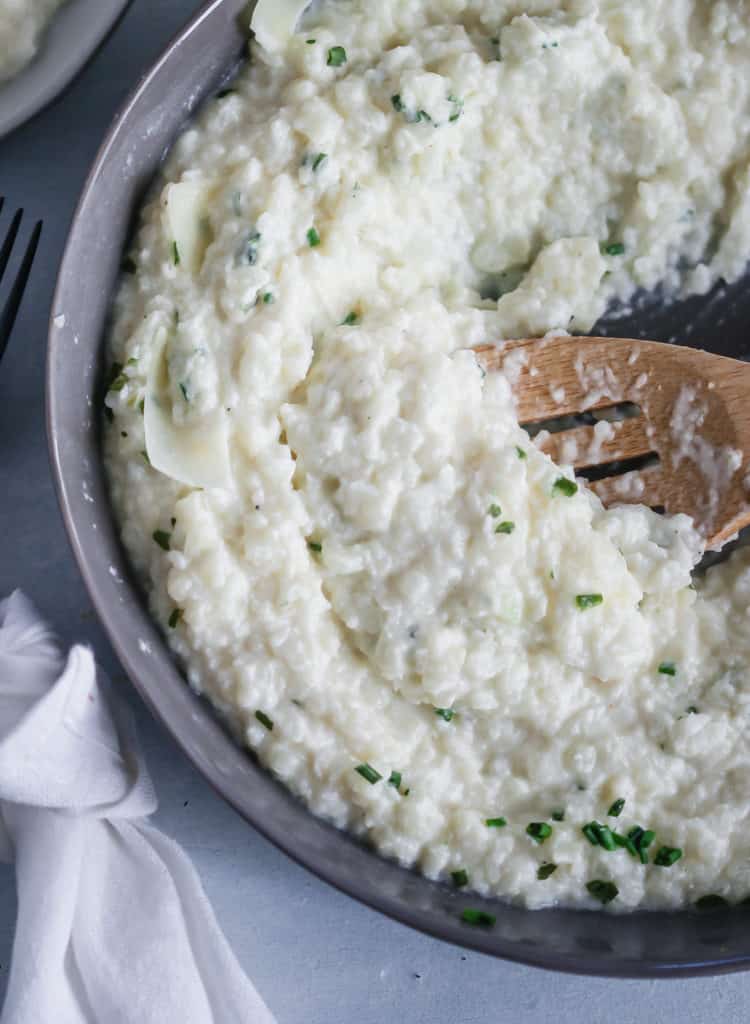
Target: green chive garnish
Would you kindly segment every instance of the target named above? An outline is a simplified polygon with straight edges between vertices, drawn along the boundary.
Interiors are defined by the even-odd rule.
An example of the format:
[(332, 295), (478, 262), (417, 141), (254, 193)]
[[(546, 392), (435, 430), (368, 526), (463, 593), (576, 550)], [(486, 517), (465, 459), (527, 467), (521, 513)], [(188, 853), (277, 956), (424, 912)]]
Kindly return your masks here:
[(317, 554), (321, 553), (323, 549), (322, 547), (322, 543), (316, 541), (308, 540), (307, 545), (310, 551)]
[(435, 708), (435, 714), (444, 720), (444, 721), (449, 722), (454, 718), (455, 713), (453, 709), (439, 708)]
[(537, 873), (537, 879), (541, 880), (545, 880), (551, 876), (557, 869), (557, 864), (553, 863), (547, 863), (539, 866)]
[(364, 763), (356, 766), (355, 771), (369, 783), (374, 784), (380, 781), (382, 778), (381, 774), (368, 763)]
[(727, 900), (719, 894), (706, 894), (697, 900), (694, 905), (697, 909), (705, 911), (716, 910), (724, 908), (729, 905)]
[(602, 824), (597, 821), (592, 821), (582, 827), (582, 832), (593, 845), (597, 845), (610, 852), (616, 849), (617, 845), (616, 839), (608, 826)]
[(468, 885), (469, 880), (467, 872), (463, 869), (459, 869), (451, 872), (451, 877), (454, 885), (458, 888)]
[(494, 531), (497, 534), (504, 534), (508, 535), (513, 533), (515, 529), (515, 523), (511, 521), (504, 521), (497, 526)]
[(169, 627), (173, 629), (177, 627), (182, 618), (183, 613), (182, 609), (175, 608), (170, 615), (168, 622)]
[(344, 319), (341, 323), (341, 325), (352, 326), (357, 324), (359, 320), (359, 316), (355, 311), (351, 311)]
[(612, 835), (617, 845), (618, 846), (626, 849), (631, 856), (636, 857), (638, 856), (638, 851), (635, 845), (631, 839), (619, 833), (613, 831)]
[(551, 816), (554, 821), (560, 822), (564, 821), (565, 813), (565, 808), (556, 808), (551, 811)]
[(582, 594), (576, 596), (575, 603), (579, 610), (586, 610), (601, 605), (603, 602), (603, 595), (599, 594)]
[(686, 710), (688, 714), (698, 714), (699, 712), (697, 707), (693, 705), (690, 705)]
[(496, 916), (481, 910), (469, 909), (465, 909), (461, 915), (461, 919), (466, 923), (472, 925), (490, 928), (494, 926), (496, 922)]
[(601, 251), (605, 254), (611, 256), (620, 256), (625, 254), (625, 244), (617, 242), (619, 243), (602, 244)]
[(683, 851), (679, 848), (674, 848), (666, 846), (661, 846), (655, 855), (653, 863), (658, 866), (666, 867), (670, 867), (683, 856)]
[(153, 540), (165, 551), (170, 551), (170, 546), (171, 534), (162, 530), (156, 530), (152, 536)]
[(542, 844), (552, 833), (552, 827), (548, 824), (544, 822), (531, 822), (526, 829), (526, 833), (538, 844)]
[(516, 446), (516, 452), (519, 459), (523, 460), (527, 459), (527, 452), (519, 446)]
[(319, 234), (315, 227), (311, 227), (307, 233), (307, 237), (308, 243), (310, 247), (316, 247), (320, 245), (321, 241)]
[(501, 507), (498, 504), (494, 503), (489, 506), (488, 514), (494, 518), (500, 517), (502, 513)]
[(399, 94), (391, 96), (391, 102), (394, 109), (397, 113), (403, 113), (405, 109), (404, 105)]
[(274, 723), (264, 712), (260, 710), (256, 710), (255, 717), (268, 731), (272, 731), (274, 727)]
[(632, 840), (642, 864), (648, 863), (648, 849), (655, 839), (655, 832), (652, 830), (645, 830), (639, 826), (635, 826), (627, 833), (627, 838)]
[(591, 896), (603, 905), (605, 905), (615, 899), (619, 891), (616, 885), (611, 882), (600, 880), (592, 880), (586, 884), (586, 888)]
[(317, 42), (315, 38), (311, 38), (306, 40), (306, 44), (309, 45), (313, 45)]
[(399, 772), (394, 770), (391, 773), (388, 780), (388, 784), (399, 790), (401, 786), (402, 782), (402, 774)]
[(180, 256), (177, 241), (173, 241), (172, 246), (172, 252), (173, 262), (175, 266), (180, 265)]
[(318, 153), (315, 157), (312, 163), (312, 171), (316, 172), (322, 164), (327, 158), (327, 154), (323, 153)]
[(499, 828), (507, 826), (507, 820), (503, 817), (497, 817), (495, 818), (489, 818), (485, 820), (486, 826), (492, 828)]
[(608, 816), (613, 817), (618, 817), (624, 808), (626, 802), (624, 798), (617, 798), (611, 805), (607, 813)]
[(578, 490), (578, 485), (567, 477), (561, 476), (553, 483), (553, 493), (557, 493), (566, 497), (570, 497), (576, 494)]
[(327, 61), (328, 66), (337, 67), (344, 65), (347, 61), (347, 54), (345, 49), (341, 46), (335, 46), (329, 49)]
[(275, 298), (271, 291), (263, 294), (262, 300), (264, 304), (269, 305), (275, 303)]
[(658, 673), (670, 676), (676, 676), (676, 666), (674, 662), (670, 661), (665, 661), (659, 664)]

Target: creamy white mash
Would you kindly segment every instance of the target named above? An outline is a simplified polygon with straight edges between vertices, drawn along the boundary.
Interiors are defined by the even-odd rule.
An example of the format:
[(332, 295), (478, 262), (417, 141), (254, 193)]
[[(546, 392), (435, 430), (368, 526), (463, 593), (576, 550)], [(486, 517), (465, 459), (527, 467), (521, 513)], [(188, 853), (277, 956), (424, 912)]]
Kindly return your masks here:
[(107, 398), (106, 457), (123, 540), (192, 686), (213, 701), (259, 758), (318, 814), (369, 839), (382, 853), (438, 879), (535, 907), (551, 904), (675, 907), (715, 894), (734, 901), (750, 895), (749, 560), (743, 552), (693, 583), (703, 544), (686, 517), (663, 518), (637, 505), (610, 510), (536, 449), (516, 421), (510, 382), (501, 373), (483, 374), (471, 347), (558, 329), (586, 331), (614, 299), (626, 303), (637, 288), (698, 291), (743, 273), (750, 248), (750, 9), (742, 0), (570, 0), (329, 0), (267, 51), (254, 44), (251, 65), (176, 143), (158, 195), (146, 206), (117, 303), (111, 350), (115, 365)]
[(41, 36), (58, 7), (62, 4), (64, 0), (0, 0), (0, 82), (11, 78), (30, 62), (37, 53)]

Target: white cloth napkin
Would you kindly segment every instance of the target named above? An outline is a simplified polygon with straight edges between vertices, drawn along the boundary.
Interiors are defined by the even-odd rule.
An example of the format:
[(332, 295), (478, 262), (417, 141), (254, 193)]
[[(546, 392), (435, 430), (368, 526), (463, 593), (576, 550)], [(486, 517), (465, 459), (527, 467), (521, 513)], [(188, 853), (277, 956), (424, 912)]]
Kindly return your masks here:
[(17, 592), (0, 604), (0, 858), (15, 860), (19, 908), (8, 989), (1, 1024), (273, 1024), (273, 1018), (234, 957), (218, 925), (192, 865), (180, 847), (144, 821), (158, 804), (138, 746), (131, 710), (114, 697), (88, 649), (76, 646), (65, 659), (47, 627), (24, 595)]

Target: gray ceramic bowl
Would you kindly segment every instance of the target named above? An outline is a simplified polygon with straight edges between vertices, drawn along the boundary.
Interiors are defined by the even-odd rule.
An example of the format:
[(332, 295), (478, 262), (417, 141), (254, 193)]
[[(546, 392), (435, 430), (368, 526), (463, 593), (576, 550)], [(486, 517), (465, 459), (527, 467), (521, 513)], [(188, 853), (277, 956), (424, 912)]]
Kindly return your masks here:
[[(445, 939), (499, 957), (560, 970), (618, 976), (654, 976), (739, 970), (750, 965), (750, 929), (746, 912), (726, 909), (713, 913), (639, 913), (628, 916), (556, 909), (533, 912), (453, 892), (383, 859), (352, 838), (314, 817), (232, 740), (207, 705), (190, 691), (149, 615), (122, 551), (109, 505), (99, 452), (105, 328), (121, 259), (136, 211), (165, 151), (201, 101), (215, 91), (239, 61), (245, 44), (236, 19), (246, 0), (212, 0), (185, 29), (138, 88), (117, 119), (95, 163), (75, 217), (58, 282), (49, 344), (47, 394), (50, 450), (64, 518), (79, 566), (110, 640), (137, 689), (206, 778), (254, 826), (296, 860), (336, 887), (406, 924)], [(700, 321), (703, 310), (711, 324), (711, 302), (722, 302), (722, 350), (740, 352), (748, 309), (736, 300), (737, 293), (668, 311), (655, 304), (634, 323), (621, 321), (618, 331), (627, 334), (640, 328), (651, 337), (665, 337)], [(496, 914), (496, 927), (487, 931), (463, 924), (458, 917), (467, 904)]]
[(60, 94), (73, 80), (107, 37), (127, 8), (131, 0), (68, 0), (64, 7), (59, 10), (43, 36), (38, 54), (30, 64), (11, 79), (0, 84), (0, 138), (30, 118)]

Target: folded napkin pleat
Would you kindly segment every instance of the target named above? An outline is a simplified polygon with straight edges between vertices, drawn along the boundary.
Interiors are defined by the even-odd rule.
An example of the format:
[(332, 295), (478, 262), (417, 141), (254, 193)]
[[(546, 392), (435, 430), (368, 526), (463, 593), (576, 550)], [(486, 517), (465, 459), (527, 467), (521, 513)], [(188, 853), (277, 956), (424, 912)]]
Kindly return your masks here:
[(19, 911), (2, 1024), (256, 1024), (273, 1024), (273, 1018), (235, 958), (220, 929), (193, 866), (181, 848), (144, 820), (156, 809), (156, 797), (141, 754), (130, 709), (113, 694), (88, 649), (76, 646), (64, 660), (52, 635), (25, 597), (17, 592), (0, 604), (0, 857), (15, 860)]

